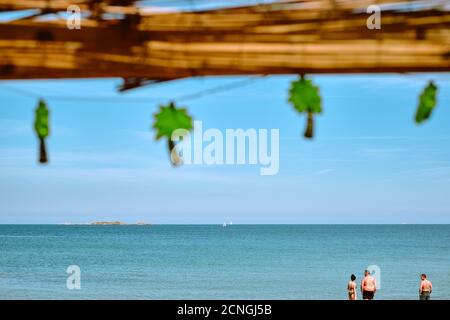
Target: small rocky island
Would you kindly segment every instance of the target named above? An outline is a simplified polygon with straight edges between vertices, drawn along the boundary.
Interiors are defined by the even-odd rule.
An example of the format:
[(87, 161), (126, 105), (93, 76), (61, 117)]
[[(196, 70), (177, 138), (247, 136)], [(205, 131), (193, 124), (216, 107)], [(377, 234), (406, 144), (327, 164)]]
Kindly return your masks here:
[(121, 221), (94, 221), (96, 222), (92, 222), (91, 225), (148, 225), (150, 224), (141, 221), (133, 224), (128, 224)]
[(126, 224), (120, 221), (94, 221), (96, 222), (92, 222), (91, 225), (124, 225)]

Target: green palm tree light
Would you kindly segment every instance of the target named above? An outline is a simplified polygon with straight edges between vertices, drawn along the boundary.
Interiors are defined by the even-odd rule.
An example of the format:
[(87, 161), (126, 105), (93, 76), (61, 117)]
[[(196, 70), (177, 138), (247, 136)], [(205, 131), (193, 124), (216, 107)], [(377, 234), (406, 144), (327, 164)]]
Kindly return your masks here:
[(182, 164), (182, 160), (178, 154), (175, 149), (175, 143), (171, 138), (174, 131), (178, 129), (184, 129), (190, 132), (193, 128), (193, 121), (191, 117), (185, 108), (177, 108), (173, 102), (171, 102), (167, 105), (161, 105), (158, 113), (154, 114), (154, 122), (153, 127), (157, 132), (156, 136), (156, 140), (159, 140), (163, 138), (167, 139), (169, 155), (170, 155), (171, 162), (174, 166), (178, 166)]
[(47, 163), (48, 161), (45, 140), (49, 134), (49, 111), (45, 102), (41, 99), (38, 104), (37, 108), (35, 110), (35, 117), (34, 128), (40, 144), (39, 153), (39, 163)]
[(416, 123), (420, 124), (425, 121), (429, 119), (436, 105), (436, 101), (437, 87), (431, 80), (421, 94), (419, 98), (419, 104), (417, 110), (415, 119)]
[(309, 139), (313, 138), (314, 134), (314, 114), (320, 114), (322, 111), (321, 98), (319, 92), (319, 88), (312, 83), (312, 80), (307, 79), (302, 75), (301, 78), (291, 83), (289, 101), (298, 113), (307, 113), (307, 124), (305, 132), (304, 137)]

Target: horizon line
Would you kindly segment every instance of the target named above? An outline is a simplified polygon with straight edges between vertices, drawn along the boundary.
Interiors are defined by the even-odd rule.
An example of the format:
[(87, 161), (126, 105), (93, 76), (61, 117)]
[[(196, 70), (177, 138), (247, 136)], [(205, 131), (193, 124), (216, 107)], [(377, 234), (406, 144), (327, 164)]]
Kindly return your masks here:
[[(176, 225), (180, 226), (181, 225), (186, 226), (190, 225), (195, 226), (216, 226), (218, 225), (223, 226), (224, 223), (150, 223), (142, 224), (134, 223), (112, 224), (105, 224), (83, 223), (0, 223), (0, 226), (21, 225), (29, 225), (42, 226), (46, 225), (57, 226), (99, 226), (103, 227), (114, 226), (139, 226), (143, 227), (147, 226)], [(231, 223), (233, 224), (226, 223), (227, 226), (234, 226), (239, 225), (243, 226), (262, 225), (279, 225), (286, 226), (307, 225), (311, 226), (316, 225), (356, 225), (360, 226), (365, 225), (429, 225), (450, 225), (450, 222), (444, 222), (440, 223)]]

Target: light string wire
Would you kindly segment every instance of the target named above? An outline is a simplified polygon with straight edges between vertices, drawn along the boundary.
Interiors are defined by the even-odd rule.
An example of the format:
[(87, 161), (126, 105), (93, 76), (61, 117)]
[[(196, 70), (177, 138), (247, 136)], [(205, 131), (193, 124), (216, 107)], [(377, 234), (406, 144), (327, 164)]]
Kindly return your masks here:
[(217, 86), (203, 90), (170, 98), (142, 97), (119, 97), (121, 96), (113, 97), (105, 97), (71, 96), (63, 96), (65, 95), (57, 96), (45, 95), (21, 88), (15, 87), (16, 86), (5, 85), (0, 83), (0, 89), (5, 89), (8, 91), (24, 96), (36, 99), (42, 98), (48, 100), (80, 101), (94, 101), (96, 100), (101, 102), (134, 103), (159, 102), (163, 101), (184, 102), (202, 98), (207, 96), (240, 88), (252, 84), (257, 80), (262, 79), (265, 75), (260, 76), (255, 76), (245, 79)]
[[(17, 94), (35, 99), (39, 99), (73, 101), (95, 101), (113, 103), (136, 103), (159, 102), (167, 101), (178, 102), (184, 102), (198, 99), (223, 92), (241, 88), (251, 84), (267, 76), (268, 75), (260, 75), (247, 78), (246, 79), (220, 85), (199, 91), (178, 96), (172, 98), (160, 97), (135, 97), (107, 96), (103, 97), (99, 96), (57, 96), (45, 95), (21, 88), (0, 83), (0, 90), (3, 89)], [(435, 84), (444, 83), (450, 83), (450, 79), (431, 79), (434, 77), (428, 76), (421, 77), (415, 74), (407, 73), (403, 73), (405, 80), (420, 82), (426, 84), (427, 82), (432, 80)]]

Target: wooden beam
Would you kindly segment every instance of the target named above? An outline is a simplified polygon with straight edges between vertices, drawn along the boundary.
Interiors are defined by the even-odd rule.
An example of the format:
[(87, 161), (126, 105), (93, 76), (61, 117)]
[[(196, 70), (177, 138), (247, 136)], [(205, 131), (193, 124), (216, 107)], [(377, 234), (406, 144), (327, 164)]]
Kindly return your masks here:
[(0, 9), (7, 10), (21, 10), (38, 9), (55, 10), (66, 11), (68, 6), (73, 5), (77, 5), (84, 10), (88, 10), (88, 4), (93, 0), (54, 0), (50, 1), (44, 0), (0, 0)]
[(41, 22), (25, 21), (0, 25), (0, 79), (69, 78), (109, 77), (153, 79), (159, 81), (194, 76), (316, 73), (429, 72), (450, 71), (450, 12), (435, 10), (404, 12), (387, 11), (382, 14), (382, 30), (367, 30), (366, 25), (367, 14), (363, 13), (354, 13), (343, 10), (330, 15), (319, 14), (299, 9), (290, 11), (250, 14), (242, 9), (228, 10), (219, 12), (183, 13), (171, 13), (142, 18), (141, 24), (130, 25), (118, 20), (99, 24), (94, 20), (80, 30), (68, 30), (63, 21)]

